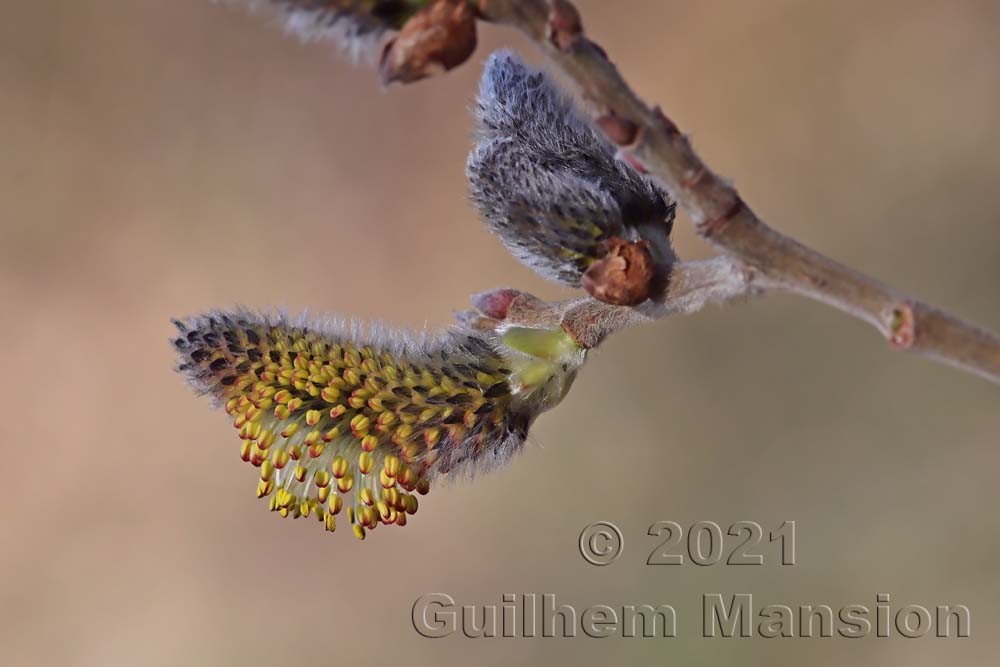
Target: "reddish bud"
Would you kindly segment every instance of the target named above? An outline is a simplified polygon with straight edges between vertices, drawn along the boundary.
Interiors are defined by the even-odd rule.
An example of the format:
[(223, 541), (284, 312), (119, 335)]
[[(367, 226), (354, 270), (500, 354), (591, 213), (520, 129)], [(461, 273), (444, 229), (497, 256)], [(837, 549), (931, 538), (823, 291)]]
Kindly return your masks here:
[(498, 320), (502, 320), (506, 318), (509, 309), (514, 300), (524, 292), (510, 288), (499, 288), (471, 296), (471, 300), (473, 307), (483, 315)]
[(612, 237), (603, 243), (604, 256), (589, 267), (583, 276), (581, 282), (586, 291), (598, 300), (615, 305), (636, 305), (648, 299), (651, 295), (655, 274), (654, 262), (646, 241), (631, 242), (617, 237)]
[(396, 37), (388, 43), (383, 52), (380, 67), (380, 78), (383, 86), (395, 82), (410, 83), (451, 69), (465, 62), (475, 49), (477, 41), (474, 9), (467, 0), (436, 0), (408, 19)]
[(901, 303), (892, 309), (890, 320), (890, 343), (895, 347), (899, 349), (905, 349), (909, 347), (913, 344), (915, 336), (915, 321), (912, 309), (908, 303)]
[(550, 10), (548, 18), (549, 34), (550, 41), (559, 49), (563, 51), (568, 50), (583, 31), (581, 18), (576, 8), (567, 0), (550, 0)]
[(608, 113), (597, 118), (596, 123), (599, 127), (612, 142), (620, 146), (629, 146), (635, 143), (639, 134), (639, 128), (635, 123), (628, 119), (618, 115), (612, 109)]

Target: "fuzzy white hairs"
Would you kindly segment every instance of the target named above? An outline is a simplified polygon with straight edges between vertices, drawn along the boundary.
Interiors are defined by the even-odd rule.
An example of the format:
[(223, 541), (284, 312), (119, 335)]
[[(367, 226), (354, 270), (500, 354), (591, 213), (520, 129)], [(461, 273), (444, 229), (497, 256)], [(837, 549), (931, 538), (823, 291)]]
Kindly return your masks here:
[(615, 236), (630, 240), (648, 240), (657, 259), (666, 265), (673, 257), (668, 238), (676, 208), (667, 194), (624, 162), (616, 159), (614, 147), (578, 115), (570, 98), (559, 90), (544, 71), (531, 69), (510, 51), (497, 51), (488, 58), (481, 80), (476, 108), (476, 144), (466, 163), (472, 201), (491, 229), (515, 257), (544, 277), (575, 287), (588, 266), (598, 258), (602, 241)]

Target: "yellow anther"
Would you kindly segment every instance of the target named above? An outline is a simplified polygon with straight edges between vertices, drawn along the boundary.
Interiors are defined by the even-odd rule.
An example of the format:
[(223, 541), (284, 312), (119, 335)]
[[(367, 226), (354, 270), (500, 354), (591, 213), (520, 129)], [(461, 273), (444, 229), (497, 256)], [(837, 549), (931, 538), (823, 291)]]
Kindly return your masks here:
[(259, 449), (265, 450), (272, 446), (277, 439), (277, 434), (265, 428), (260, 434), (260, 435), (257, 441)]
[(359, 455), (358, 462), (358, 467), (361, 473), (368, 474), (371, 470), (374, 464), (374, 457), (369, 451), (364, 451)]
[(321, 414), (319, 410), (311, 409), (306, 412), (306, 422), (308, 426), (315, 426), (319, 422), (321, 418)]
[(401, 462), (399, 458), (392, 454), (388, 454), (383, 461), (383, 466), (384, 470), (389, 477), (394, 477), (399, 473), (401, 466)]
[(404, 493), (399, 493), (394, 497), (395, 502), (392, 506), (396, 509), (402, 512), (405, 512), (406, 504), (406, 498), (408, 494)]
[(331, 463), (331, 470), (335, 478), (340, 479), (344, 477), (349, 468), (349, 463), (343, 456), (336, 456)]
[(354, 476), (349, 472), (339, 479), (337, 483), (338, 490), (342, 493), (346, 493), (350, 492), (354, 485)]
[(261, 498), (268, 495), (273, 490), (274, 486), (274, 480), (259, 480), (257, 488), (257, 497)]
[(351, 419), (350, 424), (351, 429), (354, 434), (359, 437), (367, 433), (370, 426), (370, 419), (366, 416), (362, 414), (358, 414)]
[(276, 469), (283, 469), (288, 463), (290, 458), (288, 452), (283, 449), (276, 449), (271, 456), (271, 461)]
[(279, 488), (276, 493), (278, 507), (289, 507), (294, 500), (294, 497), (287, 489), (283, 488)]

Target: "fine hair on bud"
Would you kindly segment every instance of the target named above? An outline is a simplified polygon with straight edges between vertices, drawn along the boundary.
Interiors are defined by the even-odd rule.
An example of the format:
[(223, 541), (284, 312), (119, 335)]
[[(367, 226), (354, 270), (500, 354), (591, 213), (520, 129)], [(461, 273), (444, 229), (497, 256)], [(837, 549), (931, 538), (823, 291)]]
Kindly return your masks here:
[(616, 156), (616, 148), (580, 115), (569, 96), (560, 91), (545, 72), (528, 67), (511, 51), (501, 50), (490, 55), (481, 79), (476, 107), (476, 143), (466, 163), (472, 201), (490, 228), (517, 259), (546, 278), (577, 287), (584, 272), (604, 255), (605, 241), (616, 237), (629, 241), (647, 240), (657, 266), (666, 267), (674, 260), (669, 238), (676, 207), (665, 192)]
[(382, 39), (400, 28), (420, 5), (410, 0), (221, 0), (227, 4), (249, 6), (252, 10), (271, 9), (279, 13), (288, 31), (307, 41), (331, 40), (355, 62), (374, 62), (380, 50)]
[(171, 340), (179, 359), (178, 367), (198, 393), (210, 395), (229, 415), (240, 440), (240, 457), (258, 469), (257, 494), (282, 516), (314, 516), (329, 530), (334, 530), (341, 510), (359, 538), (380, 525), (404, 525), (417, 506), (416, 494), (427, 493), (432, 480), (445, 473), (487, 471), (505, 462), (521, 448), (536, 416), (562, 399), (585, 355), (562, 331), (474, 330), (457, 326), (435, 335), (416, 335), (392, 329), (333, 320), (315, 321), (238, 310), (212, 313), (174, 322), (178, 332)]

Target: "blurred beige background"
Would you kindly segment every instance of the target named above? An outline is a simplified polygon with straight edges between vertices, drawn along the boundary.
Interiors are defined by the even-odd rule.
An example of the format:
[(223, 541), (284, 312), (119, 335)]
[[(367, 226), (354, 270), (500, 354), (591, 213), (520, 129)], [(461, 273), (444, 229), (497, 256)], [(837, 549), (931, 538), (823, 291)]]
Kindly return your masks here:
[[(233, 430), (172, 372), (169, 317), (237, 303), (353, 314), (413, 327), (441, 326), (472, 292), (508, 283), (550, 298), (567, 294), (519, 266), (486, 231), (465, 201), (464, 162), (470, 141), (469, 107), (482, 59), (499, 45), (529, 48), (512, 33), (486, 28), (473, 63), (424, 85), (379, 92), (372, 70), (352, 66), (325, 44), (301, 45), (264, 20), (206, 2), (7, 0), (0, 23), (0, 296), (4, 360), (0, 445), (6, 480), (0, 571), (0, 640), (4, 665), (465, 664), (656, 664), (983, 665), (996, 660), (1000, 616), (1000, 390), (975, 378), (889, 350), (867, 327), (812, 303), (779, 296), (622, 333), (596, 352), (564, 405), (538, 422), (531, 445), (509, 469), (476, 481), (434, 490), (406, 530), (379, 531), (363, 544), (305, 523), (278, 520), (254, 496), (254, 473), (240, 461)], [(733, 179), (764, 218), (830, 254), (994, 329), (1000, 328), (1000, 3), (984, 1), (580, 1), (587, 25), (646, 98), (662, 104), (717, 170)], [(426, 640), (411, 630), (409, 609), (419, 594), (447, 591), (461, 604), (498, 604), (504, 592), (554, 593), (572, 605), (671, 602), (682, 620), (676, 640)], [(895, 603), (964, 603), (972, 609), (972, 639), (701, 640), (700, 594), (752, 592), (761, 602), (874, 606), (876, 592), (890, 592)], [(647, 567), (650, 522), (798, 521), (798, 567)], [(582, 526), (599, 519), (615, 520), (624, 530), (627, 550), (612, 567), (592, 568), (576, 552)], [(682, 219), (676, 243), (688, 258), (708, 254)]]

